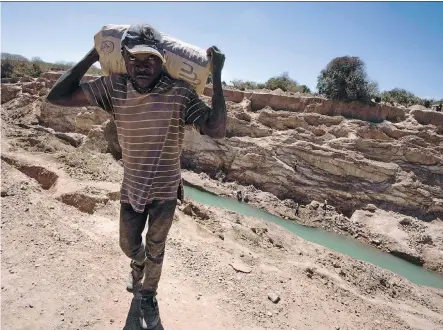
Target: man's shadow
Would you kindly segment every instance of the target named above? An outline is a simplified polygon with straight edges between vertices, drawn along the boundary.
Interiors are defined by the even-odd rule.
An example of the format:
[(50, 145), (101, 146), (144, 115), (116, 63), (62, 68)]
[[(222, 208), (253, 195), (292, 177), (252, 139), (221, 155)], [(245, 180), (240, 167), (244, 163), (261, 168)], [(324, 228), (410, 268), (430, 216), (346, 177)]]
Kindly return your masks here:
[[(143, 330), (140, 325), (139, 317), (140, 315), (139, 309), (140, 301), (140, 297), (136, 297), (134, 296), (131, 302), (130, 308), (127, 317), (125, 325), (123, 329), (124, 330)], [(164, 330), (160, 320), (156, 327), (151, 329), (154, 330)]]

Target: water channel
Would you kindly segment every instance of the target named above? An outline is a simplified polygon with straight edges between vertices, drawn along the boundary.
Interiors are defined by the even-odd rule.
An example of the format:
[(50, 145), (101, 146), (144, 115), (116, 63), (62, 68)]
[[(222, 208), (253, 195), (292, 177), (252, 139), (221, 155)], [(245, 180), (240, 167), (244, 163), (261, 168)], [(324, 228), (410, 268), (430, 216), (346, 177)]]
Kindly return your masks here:
[(185, 186), (185, 195), (196, 201), (209, 206), (221, 207), (231, 211), (237, 212), (247, 216), (251, 216), (263, 219), (274, 223), (284, 228), (290, 232), (308, 241), (318, 244), (356, 259), (370, 263), (393, 272), (408, 279), (412, 282), (418, 284), (443, 289), (443, 277), (437, 274), (392, 255), (363, 244), (351, 238), (326, 231), (322, 229), (308, 227), (273, 215), (267, 212), (252, 206), (245, 203), (241, 203), (233, 199), (218, 196), (189, 186)]

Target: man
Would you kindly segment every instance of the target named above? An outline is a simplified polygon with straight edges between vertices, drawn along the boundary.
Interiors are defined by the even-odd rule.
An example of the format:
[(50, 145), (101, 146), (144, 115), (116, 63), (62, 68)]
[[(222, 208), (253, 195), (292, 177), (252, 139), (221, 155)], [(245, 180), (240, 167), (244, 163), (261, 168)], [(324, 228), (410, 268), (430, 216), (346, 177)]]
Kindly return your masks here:
[[(131, 260), (130, 264), (132, 269), (127, 289), (140, 295), (140, 322), (143, 329), (153, 329), (160, 320), (156, 295), (161, 272), (167, 235), (171, 226), (178, 198), (182, 200), (183, 188), (181, 183), (180, 158), (184, 135), (184, 124), (195, 125), (201, 133), (216, 139), (224, 138), (226, 129), (226, 107), (222, 89), (221, 74), (225, 57), (215, 45), (207, 50), (211, 60), (213, 85), (212, 108), (204, 103), (188, 83), (171, 78), (162, 68), (165, 62), (164, 51), (161, 46), (161, 35), (149, 25), (131, 25), (121, 39), (121, 48), (128, 75), (114, 75), (99, 78), (89, 83), (79, 83), (87, 71), (100, 57), (94, 48), (78, 63), (59, 78), (46, 99), (53, 104), (72, 107), (92, 105), (100, 107), (113, 115), (116, 123), (124, 168), (124, 176), (121, 189), (120, 235), (120, 245), (123, 251)], [(146, 248), (142, 242), (142, 233), (148, 218), (148, 231), (146, 237)]]

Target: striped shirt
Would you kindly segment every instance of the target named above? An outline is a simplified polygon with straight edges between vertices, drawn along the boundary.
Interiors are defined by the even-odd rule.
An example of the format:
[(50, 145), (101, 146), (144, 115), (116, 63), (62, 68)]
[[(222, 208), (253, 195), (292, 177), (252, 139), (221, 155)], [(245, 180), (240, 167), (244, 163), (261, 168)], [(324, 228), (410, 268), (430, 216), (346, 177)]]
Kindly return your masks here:
[(129, 78), (124, 75), (114, 75), (102, 77), (80, 85), (92, 105), (98, 106), (113, 115), (117, 129), (119, 143), (122, 149), (122, 159), (124, 167), (124, 175), (121, 190), (121, 203), (130, 203), (134, 210), (141, 213), (145, 210), (145, 205), (155, 200), (176, 200), (181, 179), (180, 158), (186, 125), (201, 125), (207, 118), (211, 110), (198, 96), (192, 87), (187, 83), (162, 74), (161, 78), (150, 93), (142, 94), (135, 90)]

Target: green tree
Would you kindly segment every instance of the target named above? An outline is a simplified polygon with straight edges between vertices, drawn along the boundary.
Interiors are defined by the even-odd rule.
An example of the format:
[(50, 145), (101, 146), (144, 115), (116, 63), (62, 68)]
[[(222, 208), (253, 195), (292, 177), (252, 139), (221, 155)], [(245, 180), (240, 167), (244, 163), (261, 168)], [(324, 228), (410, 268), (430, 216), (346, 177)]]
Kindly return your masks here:
[(333, 100), (358, 101), (369, 103), (373, 94), (378, 90), (376, 82), (370, 82), (365, 71), (365, 64), (360, 58), (356, 57), (345, 56), (335, 58), (329, 62), (325, 69), (323, 69), (318, 77), (317, 86), (319, 93), (324, 95)]
[(431, 108), (432, 100), (426, 99), (423, 100), (423, 105), (427, 108)]
[(42, 70), (39, 64), (38, 64), (34, 62), (33, 64), (32, 62), (32, 71), (30, 73), (31, 76), (34, 77), (39, 77), (42, 72)]
[(10, 60), (2, 60), (1, 63), (1, 78), (10, 78), (12, 77), (13, 69), (14, 68), (13, 65)]
[(309, 87), (305, 85), (301, 85), (300, 87), (304, 89), (303, 90), (302, 92), (304, 93), (311, 94), (311, 91)]

